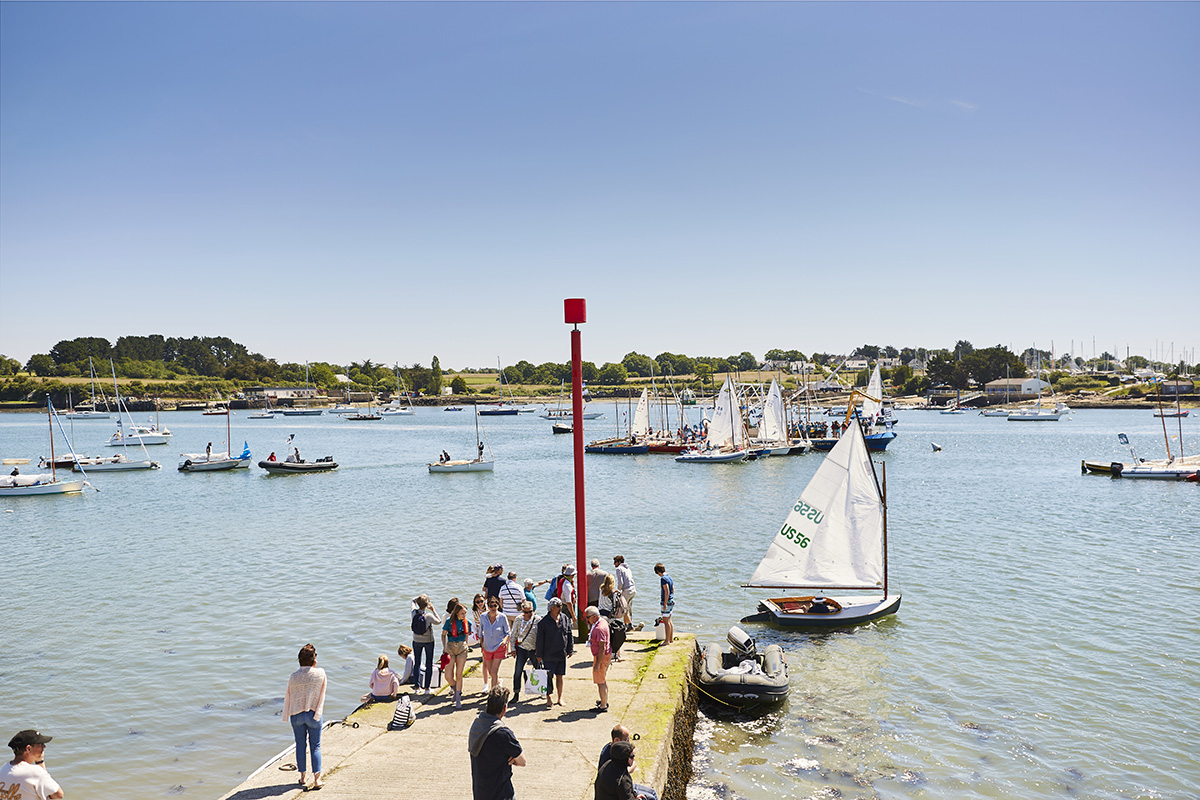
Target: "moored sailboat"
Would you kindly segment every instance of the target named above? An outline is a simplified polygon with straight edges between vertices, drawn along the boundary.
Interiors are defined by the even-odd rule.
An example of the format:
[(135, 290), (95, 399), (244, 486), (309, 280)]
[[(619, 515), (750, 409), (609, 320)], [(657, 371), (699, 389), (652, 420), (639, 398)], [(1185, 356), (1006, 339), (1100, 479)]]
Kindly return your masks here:
[[(744, 618), (741, 622), (764, 622), (787, 628), (818, 630), (862, 623), (895, 613), (901, 602), (900, 594), (889, 594), (887, 556), (886, 473), (880, 486), (862, 430), (856, 425), (838, 441), (800, 495), (746, 587), (751, 588), (807, 590), (813, 593), (770, 598), (760, 601), (757, 613)], [(873, 594), (842, 595), (847, 591)], [(840, 592), (835, 598), (824, 593), (833, 591)], [(882, 599), (873, 595), (882, 590)]]
[(477, 455), (476, 459), (450, 459), (443, 450), (443, 457), (436, 463), (427, 463), (429, 473), (474, 472), (494, 472), (494, 457), (485, 458), (485, 449), (490, 455), (490, 449), (481, 437), (479, 425), (479, 411), (476, 407), (475, 420), (475, 443)]
[[(49, 396), (47, 396), (47, 413), (49, 426), (51, 455), (49, 461), (51, 472), (47, 474), (37, 474), (21, 475), (18, 470), (14, 470), (14, 474), (0, 476), (0, 498), (26, 496), (81, 494), (84, 484), (89, 485), (85, 480), (58, 480), (56, 472), (56, 459), (54, 453), (54, 423), (56, 414)], [(75, 455), (67, 438), (68, 447), (71, 451), (73, 463), (79, 460)]]
[(731, 378), (727, 375), (714, 405), (713, 416), (709, 423), (704, 442), (700, 447), (684, 451), (674, 459), (681, 463), (742, 463), (751, 455), (747, 448), (748, 438), (740, 410), (735, 405), (733, 388)]

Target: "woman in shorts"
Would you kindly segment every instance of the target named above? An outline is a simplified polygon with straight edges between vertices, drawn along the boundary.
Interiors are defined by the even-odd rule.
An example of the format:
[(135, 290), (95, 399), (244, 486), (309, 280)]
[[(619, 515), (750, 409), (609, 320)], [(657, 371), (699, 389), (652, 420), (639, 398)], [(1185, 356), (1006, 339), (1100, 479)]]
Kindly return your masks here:
[(487, 610), (480, 620), (479, 630), (484, 678), (484, 694), (488, 692), (489, 688), (500, 686), (500, 681), (498, 675), (501, 661), (505, 659), (510, 636), (510, 629), (507, 617), (500, 612), (500, 602), (495, 596), (487, 599)]
[(463, 677), (466, 665), (468, 648), (467, 641), (471, 628), (466, 609), (460, 604), (455, 606), (443, 626), (442, 633), (443, 652), (450, 658), (446, 670), (447, 682), (453, 686), (453, 697), (456, 708), (461, 708), (461, 696)]

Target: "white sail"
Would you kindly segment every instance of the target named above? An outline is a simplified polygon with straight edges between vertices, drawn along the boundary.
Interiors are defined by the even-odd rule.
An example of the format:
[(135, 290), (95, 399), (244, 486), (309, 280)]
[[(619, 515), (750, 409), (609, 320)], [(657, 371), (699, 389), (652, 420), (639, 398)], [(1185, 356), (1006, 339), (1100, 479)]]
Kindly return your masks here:
[(636, 408), (631, 429), (631, 434), (638, 437), (644, 437), (649, 435), (650, 428), (649, 419), (648, 396), (648, 389), (644, 388)]
[(731, 446), (736, 449), (743, 449), (746, 443), (744, 429), (734, 394), (731, 379), (727, 377), (716, 400), (713, 411), (713, 415), (708, 427), (707, 442), (714, 447), (724, 447)]
[(763, 406), (763, 411), (758, 430), (758, 440), (765, 442), (787, 442), (787, 437), (785, 427), (782, 397), (777, 381), (773, 378), (771, 386)]
[(863, 418), (872, 420), (882, 412), (882, 401), (883, 393), (880, 369), (878, 361), (866, 387), (866, 396), (863, 401)]
[(865, 441), (858, 425), (852, 425), (827, 456), (794, 505), (749, 583), (749, 587), (873, 589), (882, 588), (884, 580), (883, 547), (883, 504), (876, 484)]

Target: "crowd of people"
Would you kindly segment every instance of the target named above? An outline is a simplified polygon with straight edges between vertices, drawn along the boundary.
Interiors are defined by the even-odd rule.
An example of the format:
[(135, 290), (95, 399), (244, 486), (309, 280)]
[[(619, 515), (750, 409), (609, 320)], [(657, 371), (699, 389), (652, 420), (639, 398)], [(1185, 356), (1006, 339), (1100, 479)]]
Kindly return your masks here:
[[(601, 569), (597, 558), (591, 560), (585, 586), (577, 590), (577, 569), (566, 563), (553, 579), (518, 581), (517, 572), (504, 572), (502, 563), (489, 566), (481, 591), (473, 596), (470, 610), (456, 596), (448, 601), (444, 621), (426, 593), (416, 596), (411, 603), (412, 644), (397, 647), (396, 669), (387, 654), (378, 655), (363, 703), (395, 701), (406, 684), (427, 695), (432, 693), (434, 641), (440, 637), (442, 654), (437, 664), (456, 708), (462, 708), (463, 679), (471, 647), (478, 647), (482, 660), (486, 706), (473, 724), (468, 738), (474, 799), (506, 800), (515, 797), (511, 781), (512, 767), (526, 765), (519, 741), (501, 722), (511, 702), (520, 702), (528, 668), (546, 671), (547, 682), (540, 698), (547, 708), (562, 704), (567, 664), (575, 649), (577, 591), (586, 592), (587, 643), (592, 655), (592, 678), (599, 696), (592, 711), (603, 714), (609, 710), (608, 670), (612, 661), (619, 661), (626, 631), (633, 629), (632, 610), (637, 592), (633, 574), (622, 555), (614, 556), (612, 573)], [(317, 650), (310, 642), (297, 653), (298, 668), (288, 677), (281, 716), (294, 732), (299, 786), (305, 789), (322, 789), (321, 722), (328, 681), (325, 670), (317, 666)], [(15, 758), (0, 767), (0, 797), (63, 798), (63, 791), (45, 768), (44, 751), (51, 738), (31, 729), (21, 731), (8, 742)], [(614, 726), (612, 742), (602, 751), (595, 787), (596, 800), (658, 800), (652, 789), (631, 783), (634, 755), (627, 728)], [(673, 642), (674, 583), (661, 562), (653, 568), (659, 579), (657, 624), (663, 624), (666, 644)], [(506, 688), (502, 667), (513, 656), (512, 689)], [(539, 615), (536, 589), (546, 584), (544, 615)]]

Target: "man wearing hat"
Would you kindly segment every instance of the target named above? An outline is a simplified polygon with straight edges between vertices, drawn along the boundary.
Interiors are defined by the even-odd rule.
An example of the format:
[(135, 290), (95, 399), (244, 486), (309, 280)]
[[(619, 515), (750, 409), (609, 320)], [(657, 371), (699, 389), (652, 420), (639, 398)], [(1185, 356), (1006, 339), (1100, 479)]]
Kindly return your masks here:
[(559, 583), (557, 597), (561, 600), (572, 627), (575, 623), (576, 590), (574, 585), (576, 573), (575, 567), (571, 565), (565, 565), (563, 571), (562, 578)]
[(0, 766), (0, 797), (24, 800), (55, 800), (64, 796), (62, 789), (50, 775), (44, 765), (45, 745), (53, 739), (31, 729), (19, 731), (8, 743), (14, 753), (14, 759)]
[[(564, 603), (559, 597), (553, 597), (549, 602), (547, 615), (538, 623), (535, 636), (535, 654), (537, 659), (554, 679), (557, 691), (557, 704), (561, 706), (567, 660), (573, 654), (574, 642), (573, 624), (563, 611)], [(546, 699), (547, 706), (554, 705), (549, 692)]]

